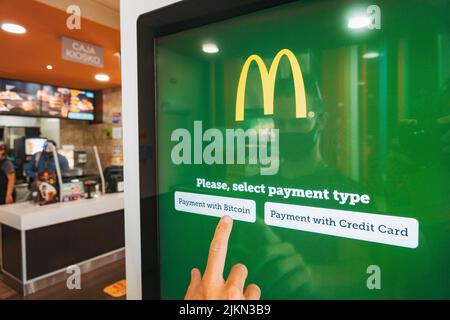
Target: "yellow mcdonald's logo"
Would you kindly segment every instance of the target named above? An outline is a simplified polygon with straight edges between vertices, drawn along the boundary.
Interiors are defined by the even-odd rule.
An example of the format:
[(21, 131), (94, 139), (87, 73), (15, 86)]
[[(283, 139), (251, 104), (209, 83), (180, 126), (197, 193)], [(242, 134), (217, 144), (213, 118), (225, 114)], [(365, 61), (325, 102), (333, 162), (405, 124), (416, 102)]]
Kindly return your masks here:
[(293, 76), (295, 89), (296, 111), (296, 118), (306, 118), (307, 114), (306, 105), (306, 97), (303, 78), (299, 63), (293, 52), (288, 49), (283, 49), (277, 53), (271, 65), (269, 71), (260, 56), (255, 54), (251, 55), (246, 61), (242, 69), (238, 85), (236, 104), (236, 121), (243, 121), (244, 119), (245, 96), (247, 79), (250, 66), (252, 62), (256, 62), (261, 76), (263, 94), (264, 112), (265, 115), (273, 115), (274, 109), (274, 99), (275, 83), (278, 66), (282, 58), (285, 56), (289, 59)]

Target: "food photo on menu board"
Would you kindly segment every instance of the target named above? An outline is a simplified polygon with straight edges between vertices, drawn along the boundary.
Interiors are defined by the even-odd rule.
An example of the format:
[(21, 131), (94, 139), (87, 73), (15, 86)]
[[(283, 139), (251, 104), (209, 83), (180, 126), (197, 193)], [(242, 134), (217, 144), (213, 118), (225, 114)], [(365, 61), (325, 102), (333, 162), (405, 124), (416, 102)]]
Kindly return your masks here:
[(51, 86), (43, 86), (42, 89), (38, 93), (38, 98), (41, 102), (41, 112), (42, 116), (83, 120), (93, 120), (94, 116), (94, 100), (95, 96), (93, 92), (64, 88), (59, 88)]
[(43, 116), (54, 117), (58, 117), (67, 118), (68, 110), (68, 94), (66, 93), (66, 89), (60, 89), (52, 86), (44, 85), (41, 90), (38, 91), (37, 96), (41, 103), (41, 113)]
[(34, 83), (29, 83), (18, 81), (0, 79), (0, 114), (23, 115), (36, 116), (40, 116), (40, 104), (36, 95), (42, 85)]

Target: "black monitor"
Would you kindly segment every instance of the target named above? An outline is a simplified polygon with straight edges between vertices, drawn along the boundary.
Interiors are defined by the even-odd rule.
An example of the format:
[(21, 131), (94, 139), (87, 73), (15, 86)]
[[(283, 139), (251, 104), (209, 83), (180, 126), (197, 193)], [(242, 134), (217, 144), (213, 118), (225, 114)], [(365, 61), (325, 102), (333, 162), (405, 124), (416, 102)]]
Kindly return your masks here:
[(104, 171), (104, 176), (106, 184), (106, 192), (109, 193), (123, 192), (124, 191), (123, 187), (124, 177), (123, 166), (113, 166), (106, 168)]
[(138, 23), (139, 104), (141, 220), (143, 298), (183, 299), (189, 282), (191, 269), (197, 267), (204, 272), (211, 238), (220, 216), (229, 215), (234, 219), (224, 277), (235, 263), (245, 263), (249, 272), (248, 282), (259, 284), (264, 299), (450, 299), (450, 263), (450, 217), (449, 136), (450, 26), (448, 22), (449, 3), (444, 1), (377, 1), (373, 5), (354, 1), (225, 1), (193, 0), (180, 2), (140, 16)]

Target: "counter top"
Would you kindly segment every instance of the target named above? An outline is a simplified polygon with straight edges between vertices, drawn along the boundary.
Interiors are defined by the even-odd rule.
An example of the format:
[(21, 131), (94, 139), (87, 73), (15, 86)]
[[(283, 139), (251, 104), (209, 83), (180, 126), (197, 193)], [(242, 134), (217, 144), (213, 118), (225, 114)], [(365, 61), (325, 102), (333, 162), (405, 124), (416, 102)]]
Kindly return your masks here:
[(0, 206), (0, 224), (4, 224), (21, 231), (26, 231), (52, 225), (77, 220), (124, 209), (124, 193), (116, 193), (114, 194), (107, 194), (94, 199), (87, 199), (70, 202), (60, 203), (42, 206), (32, 204), (28, 202)]

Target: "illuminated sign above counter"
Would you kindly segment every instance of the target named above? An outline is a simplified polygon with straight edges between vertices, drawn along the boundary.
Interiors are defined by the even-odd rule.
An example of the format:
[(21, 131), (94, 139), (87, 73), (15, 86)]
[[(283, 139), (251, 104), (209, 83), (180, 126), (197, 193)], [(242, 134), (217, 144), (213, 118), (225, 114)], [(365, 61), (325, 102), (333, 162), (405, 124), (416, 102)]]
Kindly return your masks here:
[(94, 120), (95, 108), (95, 95), (94, 91), (73, 89), (12, 80), (0, 79), (0, 114), (7, 115), (45, 117), (79, 120)]

